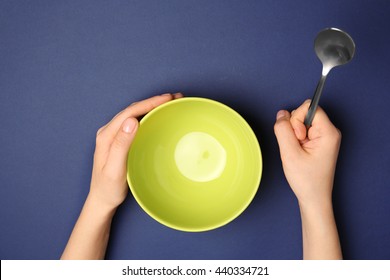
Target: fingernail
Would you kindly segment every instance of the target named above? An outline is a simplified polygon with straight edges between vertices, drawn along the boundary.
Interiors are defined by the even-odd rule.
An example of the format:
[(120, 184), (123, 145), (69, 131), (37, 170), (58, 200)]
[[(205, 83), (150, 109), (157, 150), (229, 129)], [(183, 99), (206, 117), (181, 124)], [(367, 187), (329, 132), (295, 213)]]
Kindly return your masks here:
[(286, 116), (286, 111), (285, 110), (281, 110), (277, 112), (276, 119), (279, 120), (281, 118)]
[(129, 118), (125, 120), (123, 124), (122, 129), (125, 133), (132, 133), (137, 125), (137, 121), (136, 120), (132, 118)]
[(171, 96), (171, 93), (164, 93), (166, 94), (162, 94), (161, 96)]

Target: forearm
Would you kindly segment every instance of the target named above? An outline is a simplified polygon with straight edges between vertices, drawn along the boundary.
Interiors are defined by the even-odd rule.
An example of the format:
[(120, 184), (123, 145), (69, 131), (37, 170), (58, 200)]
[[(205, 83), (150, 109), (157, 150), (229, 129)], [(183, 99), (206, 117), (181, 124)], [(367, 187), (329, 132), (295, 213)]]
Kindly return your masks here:
[(300, 203), (300, 208), (302, 223), (303, 251), (303, 259), (342, 259), (342, 255), (337, 228), (335, 220), (331, 200), (319, 203), (314, 203), (310, 205)]
[(116, 210), (104, 207), (95, 199), (90, 194), (87, 198), (80, 215), (73, 230), (67, 245), (60, 259), (104, 259), (109, 237), (112, 218)]

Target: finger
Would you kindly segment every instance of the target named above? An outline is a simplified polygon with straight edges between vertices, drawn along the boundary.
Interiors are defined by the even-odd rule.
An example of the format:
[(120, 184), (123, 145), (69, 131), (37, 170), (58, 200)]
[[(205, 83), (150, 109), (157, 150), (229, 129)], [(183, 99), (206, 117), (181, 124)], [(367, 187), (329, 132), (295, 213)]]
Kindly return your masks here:
[(175, 95), (169, 94), (162, 94), (164, 95), (155, 96), (145, 100), (134, 103), (129, 106), (124, 110), (119, 113), (101, 130), (99, 134), (105, 139), (109, 144), (115, 136), (123, 122), (128, 118), (132, 117), (136, 118), (145, 114), (164, 103), (176, 98)]
[[(332, 134), (336, 129), (332, 123), (323, 109), (318, 105), (311, 127), (308, 129), (307, 134), (309, 140), (317, 138), (321, 136), (321, 135), (325, 135)], [(291, 119), (292, 125), (295, 131), (298, 132), (299, 136), (297, 135), (298, 139), (302, 140), (303, 134), (306, 134), (306, 129), (303, 123), (307, 113), (310, 104), (310, 100), (306, 100), (294, 113)]]
[(288, 157), (292, 157), (301, 150), (300, 144), (295, 134), (292, 126), (290, 120), (290, 112), (282, 110), (277, 113), (277, 118), (276, 122), (274, 126), (274, 131), (279, 145), (280, 153), (283, 158)]
[(173, 94), (173, 98), (176, 99), (182, 98), (183, 96), (183, 94), (179, 92), (180, 93), (177, 93)]
[(122, 115), (126, 115), (128, 114), (132, 117), (139, 117), (149, 112), (155, 108), (165, 103), (174, 99), (174, 95), (169, 93), (167, 93), (162, 95), (156, 96), (134, 103), (130, 106), (125, 109), (118, 117)]
[[(307, 100), (298, 108), (297, 108), (291, 118), (295, 120), (293, 121), (298, 121), (302, 123), (303, 123), (308, 111), (308, 109), (310, 105), (311, 100)], [(312, 126), (324, 123), (328, 124), (330, 121), (327, 115), (323, 109), (319, 106), (318, 106), (313, 119)]]
[(302, 141), (306, 138), (307, 134), (307, 130), (305, 125), (304, 124), (304, 120), (307, 114), (310, 103), (310, 100), (306, 100), (305, 102), (291, 113), (291, 117), (290, 121), (293, 128), (295, 134), (298, 140)]
[(126, 172), (126, 167), (128, 152), (131, 144), (136, 134), (138, 127), (138, 123), (137, 119), (130, 117), (125, 120), (116, 134), (110, 147), (109, 153), (104, 167), (106, 174), (110, 174), (114, 179), (122, 175)]
[(339, 136), (340, 134), (338, 130), (333, 124), (330, 120), (328, 116), (322, 108), (318, 107), (317, 109), (316, 116), (314, 117), (312, 125), (308, 131), (308, 135), (309, 139), (314, 139), (325, 136)]

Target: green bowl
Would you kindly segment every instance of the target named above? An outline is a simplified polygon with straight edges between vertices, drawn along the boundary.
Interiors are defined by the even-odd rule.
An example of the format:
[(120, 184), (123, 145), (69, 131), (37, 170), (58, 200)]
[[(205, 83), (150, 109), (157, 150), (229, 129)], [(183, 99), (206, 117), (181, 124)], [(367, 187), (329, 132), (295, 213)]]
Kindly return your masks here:
[(262, 160), (260, 148), (256, 137), (247, 122), (235, 111), (223, 104), (209, 99), (201, 98), (187, 97), (168, 102), (151, 111), (142, 119), (136, 136), (129, 152), (127, 166), (127, 179), (132, 193), (139, 204), (149, 215), (159, 222), (174, 229), (193, 232), (211, 230), (227, 224), (243, 212), (250, 203), (255, 195), (259, 185), (262, 171)]

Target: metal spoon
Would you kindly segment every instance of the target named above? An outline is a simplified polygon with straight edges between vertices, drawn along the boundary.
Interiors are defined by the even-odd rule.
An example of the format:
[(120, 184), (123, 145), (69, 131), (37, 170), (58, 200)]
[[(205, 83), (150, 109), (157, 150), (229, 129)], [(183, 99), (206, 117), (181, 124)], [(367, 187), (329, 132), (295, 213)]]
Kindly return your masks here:
[(318, 104), (327, 76), (331, 69), (337, 66), (348, 63), (353, 57), (355, 52), (355, 44), (350, 35), (340, 29), (332, 28), (328, 28), (319, 32), (315, 40), (314, 47), (316, 53), (323, 65), (321, 78), (318, 83), (317, 87), (304, 122), (307, 128), (311, 126)]

